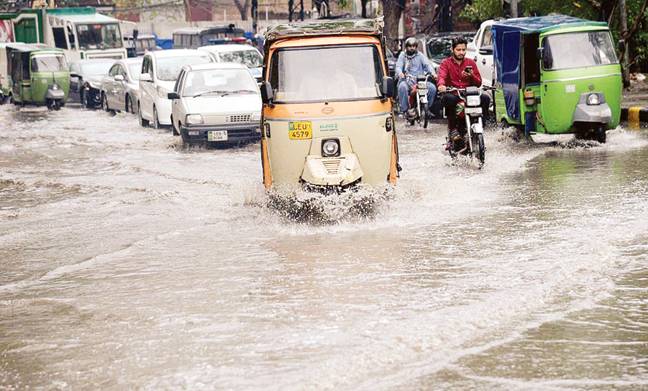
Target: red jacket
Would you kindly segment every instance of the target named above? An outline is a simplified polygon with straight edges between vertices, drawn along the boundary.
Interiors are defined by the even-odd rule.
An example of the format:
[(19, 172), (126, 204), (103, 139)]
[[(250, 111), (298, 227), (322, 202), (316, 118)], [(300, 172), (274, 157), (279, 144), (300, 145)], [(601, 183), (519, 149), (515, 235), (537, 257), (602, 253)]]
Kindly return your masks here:
[[(452, 57), (447, 58), (440, 64), (438, 72), (438, 86), (444, 85), (448, 87), (463, 88), (470, 86), (481, 86), (482, 82), (478, 67), (474, 60), (465, 57), (460, 64), (457, 64)], [(464, 77), (463, 78), (462, 73), (466, 66), (472, 66), (472, 76)]]

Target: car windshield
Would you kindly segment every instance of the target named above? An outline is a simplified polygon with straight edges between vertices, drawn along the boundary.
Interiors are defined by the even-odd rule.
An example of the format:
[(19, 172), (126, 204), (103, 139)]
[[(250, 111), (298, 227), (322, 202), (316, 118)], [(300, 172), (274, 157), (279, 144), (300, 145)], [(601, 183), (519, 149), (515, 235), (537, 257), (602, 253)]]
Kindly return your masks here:
[(137, 39), (136, 42), (136, 49), (141, 52), (143, 52), (147, 50), (155, 50), (156, 48), (156, 42), (154, 38), (146, 38), (144, 39)]
[(548, 36), (544, 41), (544, 48), (543, 65), (545, 69), (553, 70), (557, 69), (576, 68), (592, 66), (614, 64), (618, 63), (611, 37), (608, 31), (597, 31), (593, 32), (584, 32), (560, 34)]
[(428, 44), (428, 55), (431, 59), (436, 60), (440, 62), (451, 55), (451, 47), (452, 43), (451, 39), (436, 38), (429, 41)]
[(223, 52), (219, 53), (220, 59), (224, 62), (230, 62), (242, 64), (250, 68), (262, 67), (263, 63), (263, 58), (257, 51), (252, 49), (247, 49), (249, 50), (244, 50), (228, 52)]
[(380, 96), (379, 84), (382, 79), (382, 71), (380, 58), (377, 48), (371, 45), (355, 45), (349, 46), (289, 49), (278, 50), (273, 56), (271, 66), (271, 84), (275, 92), (275, 102), (295, 102), (372, 99)]
[(89, 76), (90, 75), (104, 75), (108, 74), (110, 68), (115, 62), (88, 62), (81, 64), (81, 68), (83, 75)]
[(83, 24), (77, 25), (78, 42), (80, 49), (85, 50), (104, 49), (121, 48), (123, 44), (118, 23), (110, 23), (108, 24)]
[(200, 70), (192, 71), (187, 74), (182, 96), (191, 96), (213, 94), (238, 93), (257, 93), (258, 89), (256, 83), (249, 73), (247, 69), (212, 69), (208, 70)]
[(66, 71), (68, 67), (64, 55), (40, 55), (32, 58), (31, 63), (31, 68), (32, 72), (51, 72)]
[(139, 80), (141, 73), (141, 63), (136, 63), (132, 64), (128, 65), (129, 72), (133, 80)]
[(157, 61), (157, 79), (165, 81), (176, 81), (182, 67), (186, 65), (191, 65), (204, 64), (210, 62), (210, 58), (206, 53), (205, 55), (195, 56), (174, 57), (160, 58)]

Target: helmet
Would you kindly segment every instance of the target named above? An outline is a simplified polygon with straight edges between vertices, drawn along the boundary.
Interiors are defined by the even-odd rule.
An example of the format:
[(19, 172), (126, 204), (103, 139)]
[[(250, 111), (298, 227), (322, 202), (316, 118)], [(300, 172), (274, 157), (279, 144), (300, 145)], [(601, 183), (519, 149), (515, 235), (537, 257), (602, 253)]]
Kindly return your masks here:
[(413, 37), (410, 37), (406, 39), (405, 43), (405, 47), (410, 46), (418, 47), (418, 41), (417, 39)]

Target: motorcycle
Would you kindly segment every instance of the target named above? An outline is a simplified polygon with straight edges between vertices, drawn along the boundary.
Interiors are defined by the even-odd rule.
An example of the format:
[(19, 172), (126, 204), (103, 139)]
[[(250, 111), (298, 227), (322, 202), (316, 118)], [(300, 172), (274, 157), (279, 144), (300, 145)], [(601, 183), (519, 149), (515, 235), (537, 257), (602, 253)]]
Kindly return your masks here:
[(479, 169), (485, 164), (485, 154), (486, 150), (484, 141), (481, 100), (482, 89), (488, 89), (488, 87), (473, 87), (459, 88), (449, 87), (445, 93), (458, 93), (460, 98), (457, 108), (457, 122), (458, 128), (452, 131), (447, 138), (446, 151), (447, 149), (452, 159), (456, 159), (458, 155), (463, 155), (477, 158), (480, 162)]
[(428, 82), (430, 79), (430, 75), (421, 75), (417, 77), (406, 75), (407, 79), (416, 81), (409, 96), (409, 106), (410, 108), (407, 113), (407, 119), (410, 126), (416, 122), (424, 128), (427, 128), (429, 119), (428, 112)]

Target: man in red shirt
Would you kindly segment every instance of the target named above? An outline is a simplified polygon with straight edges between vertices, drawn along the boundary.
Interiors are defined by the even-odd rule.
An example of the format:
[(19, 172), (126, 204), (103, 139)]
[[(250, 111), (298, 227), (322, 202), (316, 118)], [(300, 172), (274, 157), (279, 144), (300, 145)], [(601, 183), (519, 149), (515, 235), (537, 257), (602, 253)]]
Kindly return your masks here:
[[(456, 111), (456, 107), (460, 100), (459, 96), (453, 93), (446, 93), (447, 87), (464, 88), (470, 86), (481, 86), (482, 80), (476, 63), (471, 59), (465, 58), (467, 42), (465, 38), (459, 37), (452, 40), (452, 55), (440, 64), (438, 72), (438, 89), (439, 93), (444, 93), (442, 99), (448, 119), (448, 126), (449, 132), (453, 130), (457, 129)], [(484, 122), (488, 119), (488, 110), (490, 103), (490, 97), (486, 94), (481, 94), (481, 104)]]

